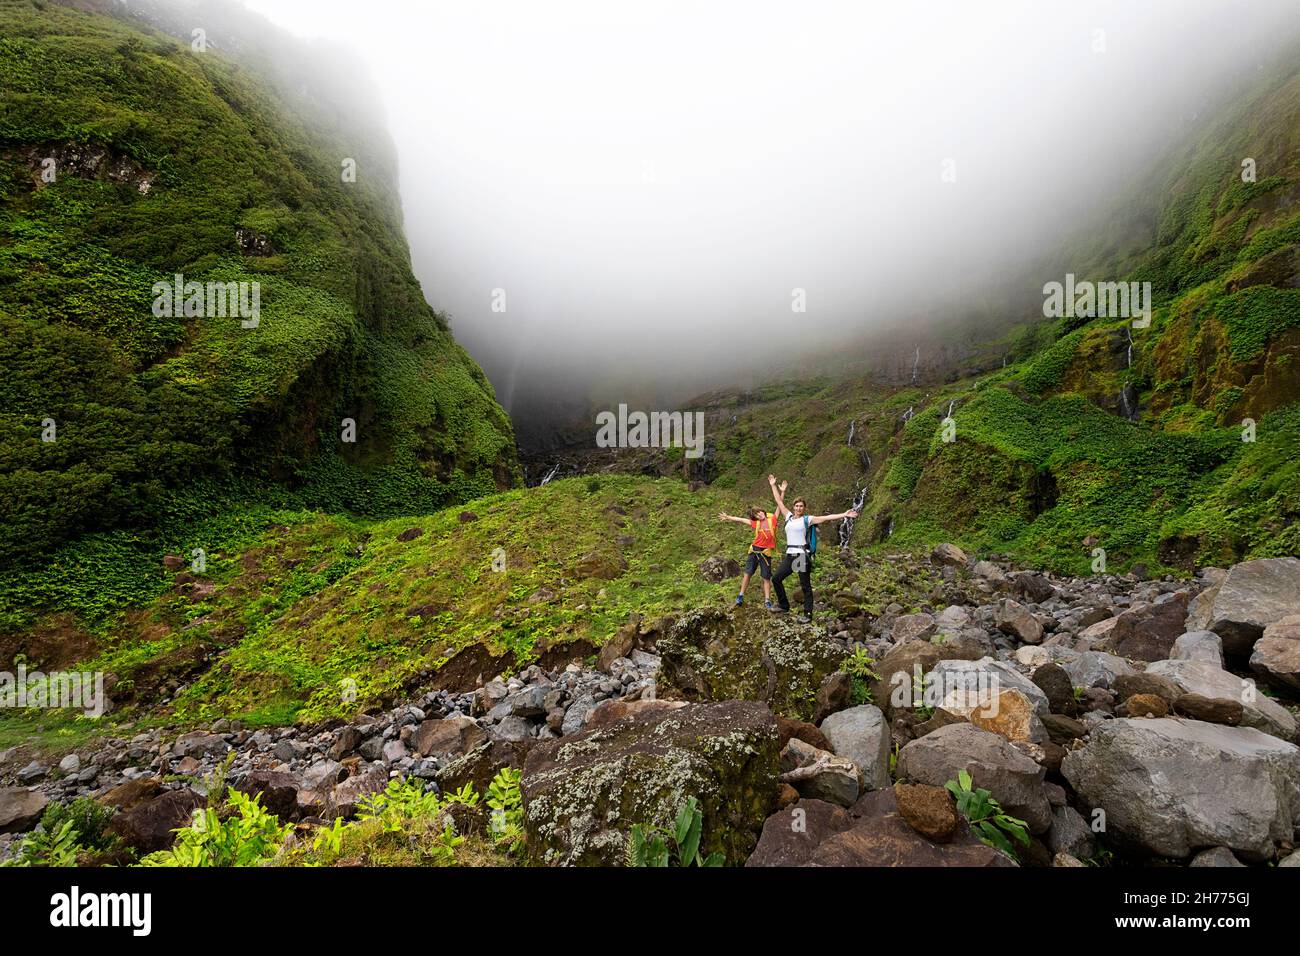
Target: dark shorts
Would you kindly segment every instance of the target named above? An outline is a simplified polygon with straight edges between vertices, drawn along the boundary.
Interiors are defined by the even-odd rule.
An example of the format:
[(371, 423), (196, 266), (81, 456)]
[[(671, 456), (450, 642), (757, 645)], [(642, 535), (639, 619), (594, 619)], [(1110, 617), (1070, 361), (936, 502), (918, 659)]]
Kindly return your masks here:
[(760, 550), (756, 551), (752, 547), (747, 556), (745, 567), (745, 573), (751, 575), (758, 570), (762, 579), (770, 581), (772, 572), (771, 565), (771, 559)]

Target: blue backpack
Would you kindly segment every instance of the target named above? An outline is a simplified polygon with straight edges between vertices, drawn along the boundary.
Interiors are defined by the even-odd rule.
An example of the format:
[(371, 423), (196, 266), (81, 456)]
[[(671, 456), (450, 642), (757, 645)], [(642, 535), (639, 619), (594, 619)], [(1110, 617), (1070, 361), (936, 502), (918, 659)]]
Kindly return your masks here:
[(809, 518), (806, 514), (803, 519), (804, 523), (807, 546), (810, 554), (815, 555), (817, 550), (817, 532), (816, 525), (811, 523)]

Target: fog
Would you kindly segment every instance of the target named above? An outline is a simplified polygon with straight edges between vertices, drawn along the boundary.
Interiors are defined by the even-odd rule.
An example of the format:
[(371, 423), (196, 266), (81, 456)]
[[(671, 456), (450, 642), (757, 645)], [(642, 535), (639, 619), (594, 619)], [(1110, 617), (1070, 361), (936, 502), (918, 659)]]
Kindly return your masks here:
[[(626, 401), (670, 403), (762, 374), (772, 363), (827, 349), (868, 354), (872, 329), (929, 329), (978, 303), (992, 312), (1037, 291), (1025, 266), (1115, 198), (1169, 144), (1196, 124), (1214, 91), (1249, 78), (1296, 24), (1296, 0), (1207, 0), (840, 2), (443, 2), (439, 0), (246, 0), (247, 5), (296, 34), (349, 44), (370, 67), (397, 150), (406, 227), (416, 272), (432, 305), (448, 314), (457, 337), (484, 367), (527, 443), (564, 416)], [(806, 312), (791, 309), (802, 289)]]

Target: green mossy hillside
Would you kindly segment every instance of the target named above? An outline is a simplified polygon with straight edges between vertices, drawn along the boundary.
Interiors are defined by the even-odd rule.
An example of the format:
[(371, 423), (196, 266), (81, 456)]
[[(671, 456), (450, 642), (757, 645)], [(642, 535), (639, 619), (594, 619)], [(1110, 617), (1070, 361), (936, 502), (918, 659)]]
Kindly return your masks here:
[[(134, 21), (29, 0), (0, 0), (0, 361), (6, 373), (0, 387), (0, 564), (37, 561), (86, 531), (149, 524), (171, 499), (203, 478), (247, 476), (283, 484), (317, 507), (375, 515), (421, 512), (509, 487), (519, 480), (511, 425), (484, 376), (422, 296), (403, 237), (392, 146), (366, 116), (321, 92), (323, 64), (292, 88), (276, 81), (269, 57), (234, 59), (212, 47), (203, 52)], [(255, 329), (229, 315), (155, 315), (155, 282), (258, 283), (261, 315)], [(356, 422), (355, 442), (344, 442), (344, 418)], [(346, 160), (356, 162), (355, 182), (343, 178)]]

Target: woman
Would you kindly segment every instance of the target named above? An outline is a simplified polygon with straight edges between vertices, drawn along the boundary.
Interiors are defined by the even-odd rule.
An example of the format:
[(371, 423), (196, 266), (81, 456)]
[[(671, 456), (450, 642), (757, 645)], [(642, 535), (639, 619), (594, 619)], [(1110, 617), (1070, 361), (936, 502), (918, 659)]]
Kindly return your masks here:
[(859, 517), (858, 511), (852, 510), (838, 514), (816, 516), (806, 515), (806, 502), (801, 498), (794, 501), (791, 510), (785, 506), (783, 499), (786, 481), (778, 488), (775, 477), (769, 474), (769, 482), (777, 507), (777, 514), (786, 516), (785, 526), (786, 554), (774, 574), (773, 579), (781, 612), (789, 612), (790, 606), (783, 584), (786, 577), (797, 571), (803, 595), (804, 618), (810, 620), (813, 612), (813, 594), (811, 586), (811, 576), (813, 565), (813, 555), (809, 543), (813, 527), (826, 522)]
[(735, 605), (742, 605), (747, 586), (755, 569), (759, 571), (762, 581), (766, 608), (772, 611), (771, 592), (771, 562), (776, 553), (776, 538), (775, 515), (770, 515), (762, 509), (752, 508), (747, 511), (748, 518), (733, 516), (723, 513), (719, 513), (719, 519), (747, 524), (756, 531), (747, 555), (744, 574), (740, 586), (740, 592), (735, 601)]

